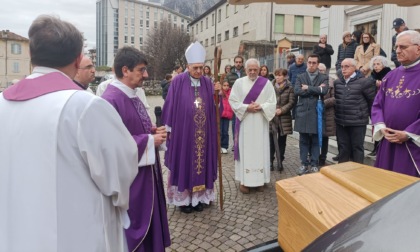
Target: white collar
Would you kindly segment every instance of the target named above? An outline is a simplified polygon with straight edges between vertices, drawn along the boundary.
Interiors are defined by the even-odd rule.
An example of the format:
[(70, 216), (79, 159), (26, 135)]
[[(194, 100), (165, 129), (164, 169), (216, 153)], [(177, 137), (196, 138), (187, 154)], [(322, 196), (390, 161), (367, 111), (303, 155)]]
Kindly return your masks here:
[(200, 79), (196, 79), (191, 76), (189, 76), (191, 81), (191, 86), (194, 87), (200, 87), (201, 83), (200, 84)]
[(124, 93), (130, 98), (134, 98), (137, 97), (136, 94), (136, 89), (133, 89), (129, 87), (117, 79), (115, 79), (109, 84), (116, 87), (122, 91)]
[(418, 60), (411, 64), (406, 66), (402, 66), (406, 69), (408, 69), (417, 65), (420, 63), (420, 59), (418, 59)]
[(345, 82), (348, 83), (350, 79), (354, 78), (355, 77), (357, 73), (355, 72), (347, 79), (345, 79)]
[(26, 78), (31, 79), (33, 79), (41, 76), (47, 74), (55, 72), (58, 72), (62, 74), (68, 78), (70, 79), (69, 76), (68, 76), (62, 72), (54, 68), (39, 66), (35, 66), (33, 69), (32, 74), (26, 77)]

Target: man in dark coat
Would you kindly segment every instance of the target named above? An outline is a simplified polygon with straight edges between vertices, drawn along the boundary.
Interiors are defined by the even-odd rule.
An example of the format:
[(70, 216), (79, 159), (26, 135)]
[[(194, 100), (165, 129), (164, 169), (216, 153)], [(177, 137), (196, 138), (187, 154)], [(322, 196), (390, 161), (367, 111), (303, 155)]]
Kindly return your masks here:
[(337, 80), (334, 81), (335, 97), (336, 101), (335, 110), (335, 116), (339, 154), (339, 163), (350, 161), (351, 156), (354, 162), (363, 163), (364, 157), (364, 139), (366, 132), (366, 126), (369, 122), (370, 112), (375, 95), (375, 81), (370, 78), (366, 78), (356, 70), (356, 60), (347, 58), (341, 62), (342, 73)]
[[(319, 73), (318, 67), (320, 59), (319, 55), (315, 54), (311, 54), (308, 58), (307, 63), (308, 69), (297, 77), (294, 90), (296, 95), (298, 96), (298, 101), (296, 107), (296, 113), (294, 130), (300, 133), (299, 142), (301, 165), (297, 172), (299, 176), (309, 172), (318, 172), (318, 161), (320, 153), (320, 148), (318, 139), (317, 108), (316, 110), (318, 100), (328, 92), (328, 79), (327, 75)], [(308, 153), (311, 153), (311, 160), (308, 162)]]
[(326, 74), (329, 75), (329, 73), (331, 66), (331, 55), (335, 54), (334, 53), (334, 51), (331, 45), (329, 44), (327, 44), (327, 36), (326, 34), (322, 34), (320, 37), (319, 44), (314, 45), (313, 52), (314, 54), (318, 54), (320, 57), (320, 63), (323, 63), (326, 67)]
[(400, 18), (396, 18), (393, 22), (393, 29), (395, 29), (396, 34), (393, 35), (392, 40), (392, 48), (391, 57), (391, 61), (393, 61), (395, 65), (395, 67), (399, 67), (401, 65), (397, 58), (396, 52), (394, 48), (395, 48), (396, 38), (398, 34), (409, 29), (406, 25), (404, 20)]

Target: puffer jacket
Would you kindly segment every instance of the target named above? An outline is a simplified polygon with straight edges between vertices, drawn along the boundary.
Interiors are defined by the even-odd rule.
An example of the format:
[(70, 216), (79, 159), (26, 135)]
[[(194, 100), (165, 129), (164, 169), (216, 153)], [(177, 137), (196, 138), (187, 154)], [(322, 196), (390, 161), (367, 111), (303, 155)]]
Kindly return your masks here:
[(324, 95), (324, 123), (323, 136), (326, 137), (335, 136), (336, 134), (335, 113), (335, 95), (333, 83), (335, 81), (331, 78), (330, 77), (329, 84), (329, 88), (326, 95)]
[(366, 78), (359, 72), (357, 72), (356, 76), (350, 79), (347, 85), (342, 75), (339, 79), (334, 81), (335, 97), (336, 104), (335, 105), (335, 123), (343, 126), (360, 126), (367, 125), (369, 122), (370, 111), (375, 97), (375, 81), (371, 78)]
[(273, 83), (276, 94), (277, 101), (276, 108), (280, 108), (282, 112), (280, 115), (276, 115), (270, 122), (270, 133), (274, 125), (277, 129), (277, 133), (278, 131), (281, 136), (288, 134), (293, 134), (292, 118), (291, 111), (294, 105), (295, 101), (295, 97), (293, 88), (288, 80), (287, 80), (285, 85), (279, 89), (275, 85), (275, 80), (273, 80)]
[(243, 66), (240, 70), (240, 77), (237, 75), (234, 67), (232, 67), (231, 72), (227, 74), (226, 73), (226, 78), (231, 88), (233, 88), (232, 87), (237, 79), (242, 77), (246, 76), (246, 73), (244, 68)]
[(344, 44), (340, 44), (338, 48), (337, 58), (336, 65), (336, 70), (342, 69), (341, 68), (341, 63), (344, 59), (349, 58), (354, 58), (354, 54), (356, 49), (358, 45), (353, 39), (345, 48), (343, 45)]

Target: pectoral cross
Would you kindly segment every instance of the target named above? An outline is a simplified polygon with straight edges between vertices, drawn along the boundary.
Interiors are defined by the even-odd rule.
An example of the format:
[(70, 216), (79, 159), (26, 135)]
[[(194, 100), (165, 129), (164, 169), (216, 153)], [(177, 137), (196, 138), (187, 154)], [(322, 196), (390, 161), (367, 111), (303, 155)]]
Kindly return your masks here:
[(196, 106), (196, 108), (198, 108), (200, 103), (200, 100), (199, 102), (197, 98), (194, 103)]

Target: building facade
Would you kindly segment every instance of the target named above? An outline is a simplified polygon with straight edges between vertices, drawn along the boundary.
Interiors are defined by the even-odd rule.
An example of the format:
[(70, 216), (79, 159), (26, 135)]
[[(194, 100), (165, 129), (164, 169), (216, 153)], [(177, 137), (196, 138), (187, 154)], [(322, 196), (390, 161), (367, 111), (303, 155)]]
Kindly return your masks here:
[(26, 38), (9, 31), (10, 30), (4, 30), (0, 32), (0, 91), (11, 85), (13, 80), (19, 80), (25, 77), (30, 74), (31, 70), (30, 60), (29, 45), (29, 40)]
[(97, 0), (96, 5), (96, 24), (97, 22), (96, 35), (96, 66), (113, 66), (114, 56), (119, 48), (125, 46), (134, 46), (142, 51), (146, 38), (153, 29), (158, 29), (160, 23), (164, 20), (171, 22), (175, 28), (179, 28), (183, 31), (189, 32), (189, 24), (193, 19), (183, 15), (167, 8), (158, 3), (154, 3), (134, 0)]
[[(420, 31), (420, 6), (408, 7), (401, 7), (394, 4), (384, 4), (386, 5), (368, 6), (358, 6), (352, 5), (332, 6), (328, 8), (321, 7), (321, 33), (328, 34), (328, 41), (333, 47), (335, 51), (342, 42), (342, 34), (344, 31), (348, 31), (352, 32), (358, 30), (371, 33), (375, 38), (376, 41), (387, 54), (387, 58), (390, 64), (393, 65), (390, 59), (392, 48), (392, 37), (395, 33), (393, 26), (393, 20), (396, 18), (402, 18), (410, 29)], [(335, 54), (332, 58), (332, 71), (335, 68), (336, 56)]]
[[(206, 12), (191, 22), (191, 35), (196, 41), (200, 41), (206, 49), (207, 53), (206, 63), (212, 65), (213, 61), (214, 48), (221, 45), (222, 51), (222, 69), (227, 64), (233, 64), (233, 59), (237, 54), (242, 55), (246, 58), (253, 57), (259, 58), (261, 63), (269, 65), (271, 71), (278, 67), (282, 67), (282, 61), (288, 49), (296, 48), (298, 52), (304, 53), (306, 55), (312, 52), (313, 45), (319, 42), (320, 26), (320, 9), (312, 5), (282, 5), (271, 3), (254, 3), (247, 5), (231, 5), (224, 1), (220, 1)], [(288, 46), (284, 47), (284, 41), (289, 41)]]

